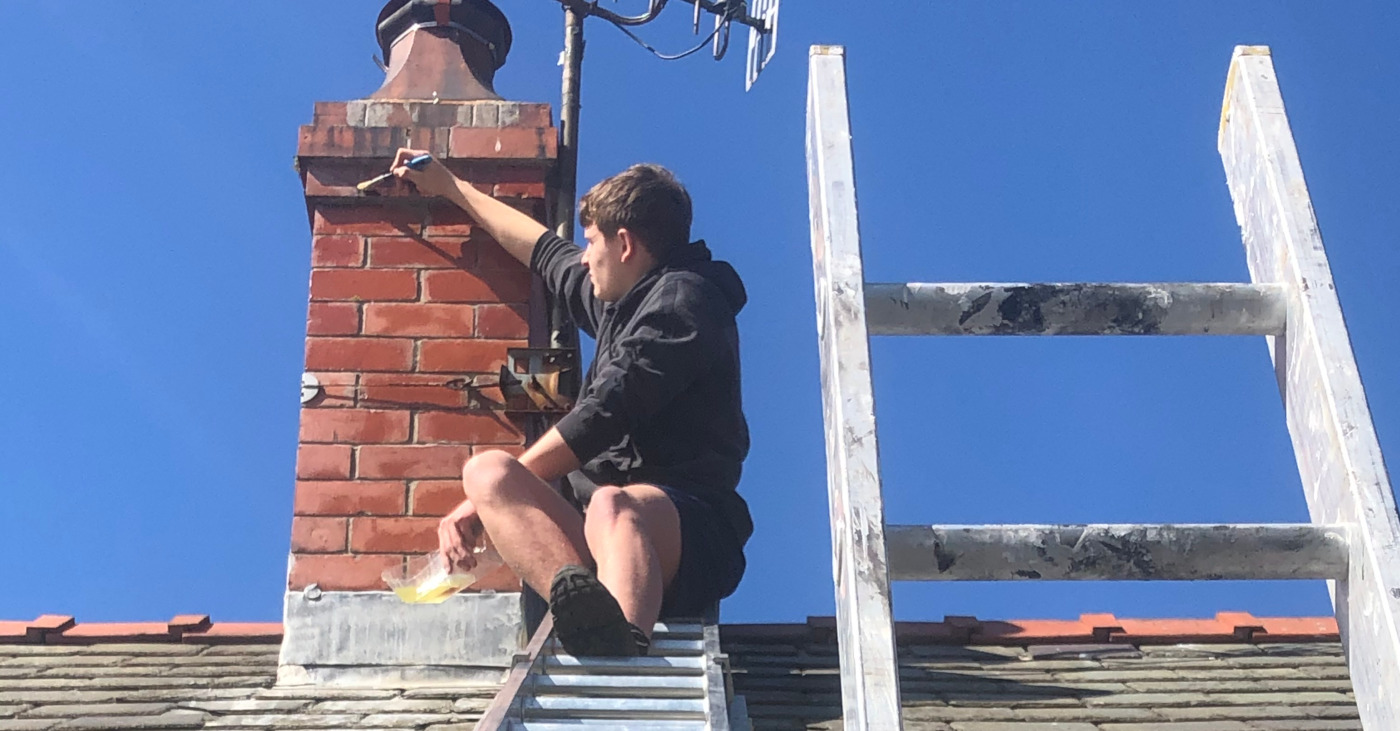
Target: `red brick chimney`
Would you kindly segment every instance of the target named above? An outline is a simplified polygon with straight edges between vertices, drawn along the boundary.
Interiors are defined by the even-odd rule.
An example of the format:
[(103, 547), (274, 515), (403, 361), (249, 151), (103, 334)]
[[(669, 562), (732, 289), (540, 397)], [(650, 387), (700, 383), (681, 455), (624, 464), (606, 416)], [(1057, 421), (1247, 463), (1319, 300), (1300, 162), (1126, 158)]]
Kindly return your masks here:
[[(460, 469), (470, 455), (488, 449), (520, 450), (525, 442), (519, 416), (505, 411), (501, 392), (494, 385), (509, 349), (528, 344), (532, 276), (453, 205), (383, 186), (361, 194), (355, 184), (385, 172), (399, 147), (425, 148), (464, 178), (543, 221), (557, 141), (548, 104), (499, 101), (490, 80), (509, 47), (510, 30), (500, 12), (486, 0), (394, 0), (380, 16), (379, 35), (391, 70), (384, 87), (368, 100), (317, 103), (313, 123), (301, 129), (297, 157), (312, 229), (310, 286), (303, 395), (288, 580), (288, 639), (282, 662), (300, 664), (434, 663), (431, 657), (329, 657), (325, 646), (289, 652), (298, 621), (324, 624), (330, 616), (308, 621), (307, 608), (354, 601), (388, 610), (392, 595), (354, 598), (349, 593), (385, 591), (380, 572), (437, 547), (437, 520), (461, 500)], [(414, 611), (386, 616), (391, 623), (428, 616), (425, 608), (399, 606)], [(494, 578), (494, 589), (519, 590), (519, 581), (507, 572)], [(379, 609), (355, 614), (372, 624)], [(383, 98), (394, 93), (413, 94), (415, 98)]]

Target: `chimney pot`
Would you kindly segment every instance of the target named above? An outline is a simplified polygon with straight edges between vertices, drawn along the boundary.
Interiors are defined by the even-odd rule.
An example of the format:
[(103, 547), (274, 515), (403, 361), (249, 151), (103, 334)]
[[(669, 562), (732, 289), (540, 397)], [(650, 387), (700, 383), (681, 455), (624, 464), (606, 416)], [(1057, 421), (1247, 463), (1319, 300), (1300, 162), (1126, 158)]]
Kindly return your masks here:
[(490, 0), (391, 0), (380, 13), (375, 32), (388, 69), (384, 85), (369, 98), (378, 99), (464, 101), (502, 99), (493, 88), (494, 72), (504, 64), (513, 39), (508, 20)]

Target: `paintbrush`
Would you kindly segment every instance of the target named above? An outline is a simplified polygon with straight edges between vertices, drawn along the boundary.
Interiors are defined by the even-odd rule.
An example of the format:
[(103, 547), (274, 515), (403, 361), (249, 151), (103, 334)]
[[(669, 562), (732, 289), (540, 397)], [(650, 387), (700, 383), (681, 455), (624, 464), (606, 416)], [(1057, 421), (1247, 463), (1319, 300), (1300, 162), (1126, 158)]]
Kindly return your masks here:
[[(383, 174), (362, 182), (358, 183), (356, 187), (358, 191), (364, 192), (395, 175), (392, 170)], [(425, 154), (414, 157), (403, 164), (414, 170), (422, 170), (432, 159), (431, 154)]]

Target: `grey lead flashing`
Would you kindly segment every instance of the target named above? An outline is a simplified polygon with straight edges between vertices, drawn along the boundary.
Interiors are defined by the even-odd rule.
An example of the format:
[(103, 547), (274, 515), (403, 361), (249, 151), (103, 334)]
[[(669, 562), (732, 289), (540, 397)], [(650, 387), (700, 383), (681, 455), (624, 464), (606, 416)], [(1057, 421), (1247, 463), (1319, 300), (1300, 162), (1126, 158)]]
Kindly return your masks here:
[(406, 605), (389, 592), (292, 592), (284, 596), (284, 637), (280, 658), (279, 683), (398, 687), (462, 682), (498, 685), (522, 645), (523, 619), (519, 593), (459, 594), (438, 605)]

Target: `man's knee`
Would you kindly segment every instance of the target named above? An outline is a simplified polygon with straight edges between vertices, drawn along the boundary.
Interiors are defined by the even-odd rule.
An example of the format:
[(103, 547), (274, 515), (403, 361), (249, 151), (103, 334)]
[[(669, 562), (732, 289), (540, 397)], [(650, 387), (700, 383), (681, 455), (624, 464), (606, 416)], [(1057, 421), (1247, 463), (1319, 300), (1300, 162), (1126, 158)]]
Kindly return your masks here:
[(624, 520), (633, 521), (639, 520), (638, 509), (638, 501), (624, 490), (615, 486), (600, 486), (591, 496), (586, 515), (586, 523), (600, 527), (615, 525)]
[(513, 472), (522, 468), (515, 457), (506, 452), (498, 450), (492, 450), (475, 455), (463, 465), (463, 487), (467, 498), (478, 505), (492, 501)]

